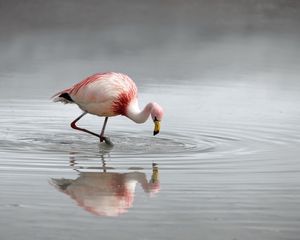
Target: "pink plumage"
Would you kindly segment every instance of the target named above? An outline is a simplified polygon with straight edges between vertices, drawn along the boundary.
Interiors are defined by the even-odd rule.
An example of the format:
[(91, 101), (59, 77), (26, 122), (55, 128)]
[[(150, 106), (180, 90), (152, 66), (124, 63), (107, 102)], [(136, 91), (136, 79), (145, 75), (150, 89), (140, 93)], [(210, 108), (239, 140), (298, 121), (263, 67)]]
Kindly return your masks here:
[[(125, 74), (112, 72), (107, 72), (103, 73), (97, 73), (88, 77), (80, 82), (71, 87), (59, 92), (52, 97), (55, 102), (72, 103), (77, 104), (84, 112), (81, 116), (71, 123), (71, 126), (76, 129), (86, 132), (99, 137), (101, 141), (105, 140), (105, 137), (103, 137), (104, 131), (108, 117), (123, 115), (138, 123), (142, 123), (146, 121), (150, 114), (155, 124), (154, 136), (159, 132), (160, 125), (159, 123), (163, 116), (163, 109), (156, 103), (149, 103), (142, 111), (139, 109), (137, 97), (137, 88), (133, 80)], [(85, 129), (79, 128), (74, 124), (81, 118), (87, 113), (106, 117), (105, 122), (100, 135), (91, 132)]]
[(54, 101), (59, 101), (66, 102), (66, 99), (60, 95), (68, 94), (72, 100), (74, 102), (84, 111), (88, 112), (88, 113), (100, 116), (105, 116), (109, 117), (119, 115), (126, 115), (126, 110), (128, 106), (131, 102), (137, 98), (137, 88), (135, 84), (130, 77), (124, 74), (111, 72), (104, 73), (97, 73), (87, 78), (76, 84), (70, 88), (64, 90), (56, 94)]

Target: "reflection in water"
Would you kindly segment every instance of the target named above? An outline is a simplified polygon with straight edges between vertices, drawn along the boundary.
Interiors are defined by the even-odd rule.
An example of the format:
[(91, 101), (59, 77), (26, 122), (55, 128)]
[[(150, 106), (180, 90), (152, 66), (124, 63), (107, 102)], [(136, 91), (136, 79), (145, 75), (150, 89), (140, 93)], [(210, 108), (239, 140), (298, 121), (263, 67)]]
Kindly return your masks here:
[[(134, 199), (135, 189), (138, 182), (141, 185), (144, 191), (152, 195), (159, 192), (160, 188), (158, 167), (154, 162), (152, 165), (152, 174), (151, 179), (147, 182), (146, 174), (141, 172), (128, 172), (124, 173), (112, 172), (107, 172), (107, 168), (103, 159), (102, 160), (102, 167), (97, 169), (103, 169), (103, 172), (90, 172), (91, 168), (83, 168), (89, 170), (89, 172), (82, 172), (77, 168), (73, 169), (79, 172), (79, 176), (76, 180), (63, 178), (59, 179), (51, 179), (50, 183), (60, 191), (68, 195), (77, 202), (78, 205), (87, 211), (96, 215), (103, 216), (118, 216), (132, 207)], [(73, 158), (69, 164), (74, 167), (75, 160)]]

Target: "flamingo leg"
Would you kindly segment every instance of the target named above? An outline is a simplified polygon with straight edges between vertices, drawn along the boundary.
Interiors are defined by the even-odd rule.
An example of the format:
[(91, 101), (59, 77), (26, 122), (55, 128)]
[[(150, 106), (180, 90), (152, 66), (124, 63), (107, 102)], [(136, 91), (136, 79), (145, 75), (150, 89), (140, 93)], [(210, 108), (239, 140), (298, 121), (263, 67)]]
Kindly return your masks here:
[(100, 142), (104, 142), (103, 141), (108, 145), (112, 147), (114, 145), (110, 140), (109, 138), (104, 136), (104, 133), (106, 125), (107, 125), (108, 117), (105, 117), (105, 118), (101, 132), (99, 138), (100, 138)]
[(107, 123), (108, 119), (108, 117), (105, 117), (105, 118), (102, 129), (100, 135), (100, 141), (103, 142), (101, 141), (105, 140), (104, 133)]
[(95, 133), (83, 128), (78, 128), (80, 127), (76, 126), (76, 122), (80, 120), (83, 116), (87, 114), (87, 112), (85, 112), (83, 113), (71, 123), (71, 127), (74, 129), (82, 131), (98, 137), (99, 137), (101, 142), (103, 141), (103, 137), (102, 137), (99, 135)]

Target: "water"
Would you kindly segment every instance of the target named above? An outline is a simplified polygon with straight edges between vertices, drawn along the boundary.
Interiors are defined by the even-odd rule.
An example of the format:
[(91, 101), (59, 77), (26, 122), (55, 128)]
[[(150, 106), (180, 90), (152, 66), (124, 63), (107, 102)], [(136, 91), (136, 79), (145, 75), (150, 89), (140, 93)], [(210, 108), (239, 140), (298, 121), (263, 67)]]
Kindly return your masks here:
[[(158, 85), (151, 84), (139, 95), (144, 103), (153, 97), (164, 106), (166, 113), (161, 132), (156, 138), (152, 136), (152, 123), (148, 122), (144, 125), (136, 125), (123, 117), (109, 119), (107, 132), (114, 144), (113, 148), (97, 142), (97, 138), (71, 129), (68, 124), (81, 112), (76, 106), (53, 103), (46, 99), (1, 99), (1, 162), (0, 167), (1, 175), (1, 234), (4, 239), (27, 239), (34, 238), (78, 239), (88, 235), (95, 240), (99, 235), (108, 239), (122, 238), (127, 239), (181, 239), (189, 233), (191, 239), (197, 239), (200, 234), (206, 239), (297, 239), (299, 232), (299, 208), (300, 190), (299, 177), (300, 165), (298, 160), (300, 139), (298, 106), (300, 98), (295, 89), (283, 90), (271, 86), (266, 92), (254, 84), (243, 86), (212, 86), (201, 84), (186, 86), (166, 85), (157, 93)], [(102, 120), (94, 116), (87, 116), (78, 124), (94, 130), (100, 129)], [(252, 98), (244, 94), (250, 90)]]
[[(298, 3), (272, 0), (265, 3), (254, 1), (239, 3), (235, 1), (188, 1), (169, 3), (130, 0), (124, 4), (113, 1), (99, 5), (95, 2), (83, 5), (78, 1), (51, 1), (44, 5), (39, 3), (0, 4), (0, 31), (6, 33), (0, 41), (0, 239), (98, 239), (203, 239), (224, 240), (243, 239), (298, 240), (300, 232), (300, 137), (299, 26)], [(152, 137), (153, 125), (151, 121), (138, 125), (123, 117), (109, 118), (106, 132), (115, 146), (101, 145), (95, 137), (70, 129), (70, 123), (82, 113), (75, 105), (65, 105), (51, 102), (50, 96), (95, 72), (111, 70), (128, 73), (138, 84), (140, 105), (156, 100), (166, 110), (160, 134)], [(77, 124), (95, 132), (100, 131), (104, 119), (88, 114)], [(114, 8), (115, 15), (107, 14)]]

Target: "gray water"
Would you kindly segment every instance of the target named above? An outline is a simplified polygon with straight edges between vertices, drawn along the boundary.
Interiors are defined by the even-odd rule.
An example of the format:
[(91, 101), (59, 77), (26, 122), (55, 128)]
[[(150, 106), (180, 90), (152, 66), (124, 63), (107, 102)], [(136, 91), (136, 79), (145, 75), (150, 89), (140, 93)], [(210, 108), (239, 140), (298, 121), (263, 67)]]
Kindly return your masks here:
[[(44, 5), (33, 1), (24, 2), (13, 1), (1, 5), (1, 34), (0, 80), (0, 239), (203, 239), (290, 239), (299, 239), (300, 231), (300, 107), (300, 90), (299, 9), (297, 1), (252, 1), (246, 2), (228, 1), (196, 2), (190, 1), (169, 3), (133, 1), (126, 3), (112, 1), (100, 4), (91, 0), (84, 6), (79, 1), (51, 2)], [(75, 105), (65, 105), (51, 102), (50, 97), (58, 91), (72, 85), (90, 74), (109, 70), (125, 72), (135, 80), (139, 89), (140, 106), (154, 100), (163, 106), (165, 113), (160, 135), (152, 136), (153, 126), (151, 120), (139, 126), (124, 117), (110, 117), (106, 132), (115, 146), (100, 144), (96, 138), (70, 128), (70, 122), (82, 113)], [(94, 131), (100, 131), (103, 119), (90, 115), (80, 120), (79, 125)], [(108, 14), (114, 9), (115, 16)]]

